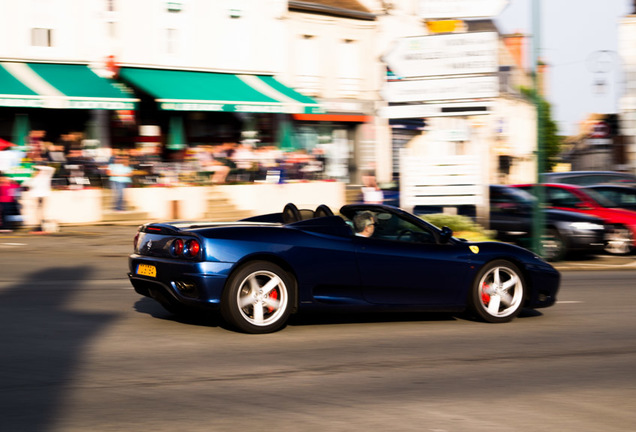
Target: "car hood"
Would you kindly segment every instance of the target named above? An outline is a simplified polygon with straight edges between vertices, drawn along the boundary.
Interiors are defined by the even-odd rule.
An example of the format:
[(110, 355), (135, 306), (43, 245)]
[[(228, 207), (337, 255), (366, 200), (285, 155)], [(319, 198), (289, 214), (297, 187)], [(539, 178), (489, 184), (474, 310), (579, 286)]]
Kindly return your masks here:
[(603, 219), (593, 215), (564, 210), (554, 209), (546, 209), (545, 213), (548, 219), (550, 220), (570, 222), (587, 222), (600, 224), (604, 223)]
[(603, 219), (607, 222), (614, 223), (619, 223), (632, 226), (636, 226), (636, 212), (634, 211), (627, 210), (615, 208), (596, 208), (592, 214)]

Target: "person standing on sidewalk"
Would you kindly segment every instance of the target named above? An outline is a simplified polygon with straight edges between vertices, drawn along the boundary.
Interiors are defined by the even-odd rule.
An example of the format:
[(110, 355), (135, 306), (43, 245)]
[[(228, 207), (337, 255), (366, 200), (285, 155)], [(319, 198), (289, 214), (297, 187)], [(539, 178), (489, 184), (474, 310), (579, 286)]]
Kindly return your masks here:
[(116, 155), (114, 162), (109, 165), (108, 170), (110, 184), (114, 195), (113, 197), (114, 211), (122, 211), (125, 209), (124, 202), (124, 190), (132, 181), (131, 177), (132, 175), (132, 169), (129, 164), (128, 156), (124, 155)]
[(37, 225), (35, 231), (44, 231), (44, 227), (47, 201), (48, 198), (51, 194), (51, 181), (55, 171), (55, 168), (47, 165), (37, 165), (33, 167), (35, 175), (29, 179), (26, 183), (29, 189), (29, 195), (36, 200), (36, 215)]

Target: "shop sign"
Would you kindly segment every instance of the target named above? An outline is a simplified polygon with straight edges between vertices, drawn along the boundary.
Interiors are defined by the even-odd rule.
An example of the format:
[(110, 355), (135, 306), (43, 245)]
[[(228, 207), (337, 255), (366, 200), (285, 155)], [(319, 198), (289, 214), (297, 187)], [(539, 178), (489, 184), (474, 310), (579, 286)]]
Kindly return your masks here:
[(492, 74), (488, 76), (463, 77), (431, 79), (421, 80), (395, 81), (387, 82), (381, 92), (384, 99), (388, 102), (394, 103), (424, 101), (432, 101), (487, 98), (494, 98), (498, 96), (499, 92), (499, 87), (498, 78)]

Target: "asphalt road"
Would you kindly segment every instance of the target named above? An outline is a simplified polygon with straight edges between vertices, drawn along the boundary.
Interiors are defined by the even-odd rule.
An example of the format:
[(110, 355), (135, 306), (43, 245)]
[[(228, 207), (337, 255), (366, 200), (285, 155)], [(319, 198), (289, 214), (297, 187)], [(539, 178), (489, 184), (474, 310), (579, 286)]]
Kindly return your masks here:
[(572, 263), (605, 271), (568, 270), (569, 263), (563, 263), (563, 282), (559, 302), (552, 308), (526, 313), (511, 323), (498, 326), (446, 315), (415, 314), (399, 315), (315, 316), (296, 318), (281, 332), (258, 336), (239, 334), (225, 329), (215, 318), (177, 321), (153, 301), (136, 295), (124, 275), (135, 227), (68, 228), (56, 235), (0, 235), (0, 427), (0, 431), (225, 431), (246, 430), (307, 431), (541, 431), (633, 431), (636, 424), (636, 314), (636, 270), (631, 269), (634, 257), (616, 260), (603, 258)]

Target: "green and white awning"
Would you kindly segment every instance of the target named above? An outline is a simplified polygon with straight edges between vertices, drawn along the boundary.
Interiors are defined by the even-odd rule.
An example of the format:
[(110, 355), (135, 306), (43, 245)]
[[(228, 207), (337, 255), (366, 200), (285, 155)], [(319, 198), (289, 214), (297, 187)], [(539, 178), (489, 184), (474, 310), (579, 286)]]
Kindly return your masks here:
[(247, 112), (258, 113), (323, 113), (324, 111), (314, 99), (303, 95), (281, 83), (271, 76), (258, 75), (214, 73), (210, 72), (133, 68), (122, 67), (119, 73), (120, 78), (132, 87), (140, 89), (154, 98), (162, 110), (185, 111)]
[(136, 108), (137, 99), (123, 89), (116, 81), (101, 77), (94, 72), (86, 65), (64, 64), (8, 62), (0, 62), (0, 106), (34, 108), (83, 109), (129, 110)]

